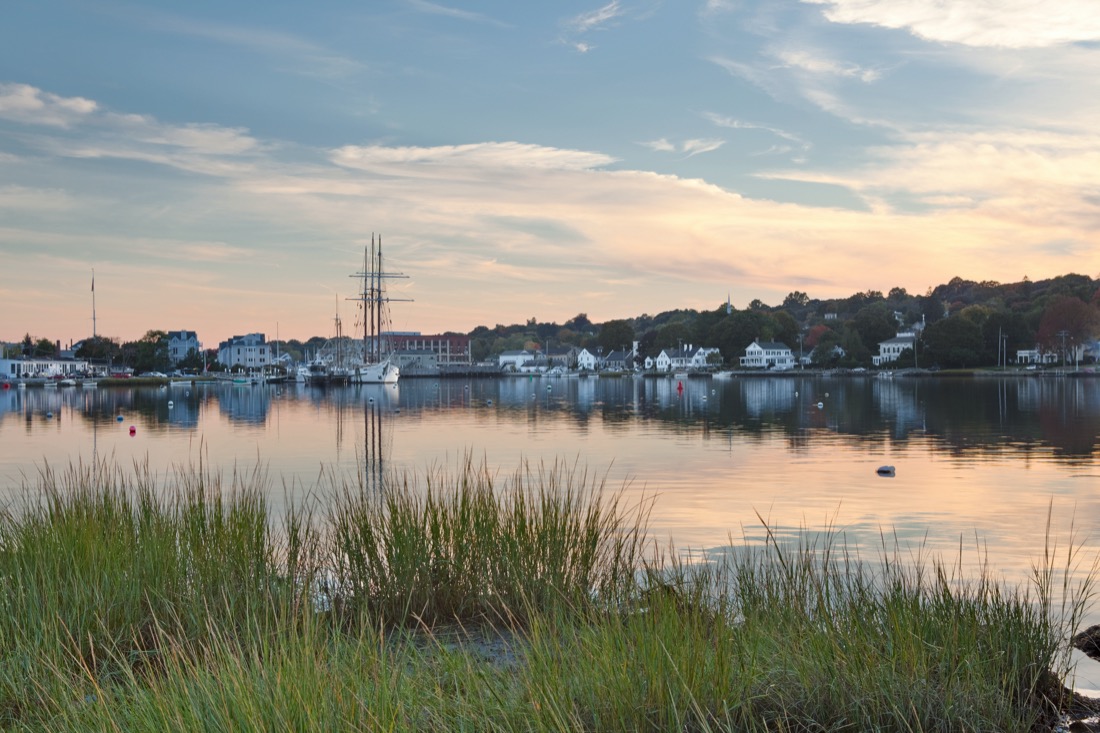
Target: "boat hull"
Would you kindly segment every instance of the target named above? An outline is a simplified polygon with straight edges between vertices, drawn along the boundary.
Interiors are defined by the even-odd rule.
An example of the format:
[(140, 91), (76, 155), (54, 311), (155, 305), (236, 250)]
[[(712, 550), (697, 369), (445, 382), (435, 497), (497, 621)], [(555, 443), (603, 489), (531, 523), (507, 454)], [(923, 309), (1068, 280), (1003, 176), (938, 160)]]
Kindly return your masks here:
[(360, 366), (352, 370), (351, 382), (357, 384), (394, 384), (398, 382), (400, 374), (399, 368), (387, 360), (380, 363)]

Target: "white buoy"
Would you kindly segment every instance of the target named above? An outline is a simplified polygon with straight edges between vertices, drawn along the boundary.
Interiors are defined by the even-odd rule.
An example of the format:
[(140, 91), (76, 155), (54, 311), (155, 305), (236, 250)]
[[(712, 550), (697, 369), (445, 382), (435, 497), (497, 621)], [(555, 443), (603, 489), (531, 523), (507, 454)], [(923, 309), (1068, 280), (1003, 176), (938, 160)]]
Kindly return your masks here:
[(823, 406), (823, 402), (818, 402), (816, 406), (818, 407), (816, 408), (822, 409), (824, 405)]
[(895, 467), (891, 465), (885, 465), (880, 467), (875, 471), (879, 476), (888, 477), (895, 477)]
[(53, 418), (53, 414), (52, 411), (47, 411), (45, 416), (46, 416), (47, 419), (51, 419)]
[(170, 400), (168, 402), (168, 406), (169, 408), (173, 408), (174, 406), (174, 402)]
[(493, 403), (492, 399), (488, 399), (486, 404), (490, 406), (493, 404)]

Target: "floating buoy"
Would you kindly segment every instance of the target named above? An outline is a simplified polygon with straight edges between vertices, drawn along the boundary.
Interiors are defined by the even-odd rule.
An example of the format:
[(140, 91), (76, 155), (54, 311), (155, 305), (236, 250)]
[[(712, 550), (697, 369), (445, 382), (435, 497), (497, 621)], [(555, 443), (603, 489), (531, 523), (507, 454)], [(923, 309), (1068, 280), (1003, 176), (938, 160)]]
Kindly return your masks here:
[(169, 408), (173, 408), (174, 406), (174, 402), (170, 400), (168, 402), (168, 406)]
[(551, 391), (552, 389), (552, 385), (547, 385), (547, 391)]
[(816, 406), (818, 407), (816, 408), (822, 409), (824, 405), (823, 406), (823, 402), (818, 402)]
[(493, 403), (492, 399), (488, 399), (486, 403), (490, 407)]
[(136, 426), (131, 425), (129, 429), (129, 433), (131, 436), (135, 435), (136, 431)]
[(368, 399), (368, 403), (372, 404), (374, 403), (374, 399), (375, 398), (371, 397), (369, 398)]
[(122, 416), (121, 414), (117, 416), (116, 421), (121, 423), (124, 419), (123, 414)]
[(875, 471), (879, 476), (888, 477), (895, 477), (895, 467), (891, 465), (885, 465), (880, 467)]
[(53, 418), (53, 414), (52, 411), (47, 411), (45, 416), (46, 416), (47, 419), (51, 419)]
[(825, 392), (824, 395), (827, 399), (830, 395), (829, 392)]

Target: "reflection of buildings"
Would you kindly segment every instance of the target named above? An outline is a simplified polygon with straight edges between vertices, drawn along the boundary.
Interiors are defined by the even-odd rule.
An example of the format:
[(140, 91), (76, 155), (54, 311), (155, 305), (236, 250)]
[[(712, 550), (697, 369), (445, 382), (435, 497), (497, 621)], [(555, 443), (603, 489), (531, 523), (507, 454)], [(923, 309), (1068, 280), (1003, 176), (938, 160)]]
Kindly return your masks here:
[(758, 418), (766, 414), (772, 414), (780, 412), (791, 412), (794, 408), (796, 395), (800, 383), (795, 379), (751, 379), (739, 380), (746, 413), (754, 418)]
[(915, 430), (922, 430), (924, 426), (924, 416), (917, 400), (915, 384), (904, 381), (877, 379), (873, 381), (873, 392), (875, 405), (880, 416), (886, 421), (893, 424), (893, 436), (900, 438)]
[(224, 385), (219, 391), (217, 397), (220, 411), (232, 421), (238, 422), (263, 424), (266, 420), (270, 403), (270, 387), (255, 385), (234, 385)]

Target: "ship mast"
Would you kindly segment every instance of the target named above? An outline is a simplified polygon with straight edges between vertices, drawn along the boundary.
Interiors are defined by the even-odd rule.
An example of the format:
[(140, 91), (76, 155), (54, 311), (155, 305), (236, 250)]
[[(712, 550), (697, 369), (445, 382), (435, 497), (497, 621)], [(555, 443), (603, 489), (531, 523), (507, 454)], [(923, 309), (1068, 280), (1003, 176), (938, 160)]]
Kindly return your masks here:
[(381, 339), (383, 330), (386, 326), (385, 307), (389, 302), (400, 301), (408, 302), (412, 299), (390, 297), (385, 294), (383, 282), (387, 279), (405, 279), (409, 277), (401, 273), (389, 273), (383, 270), (381, 236), (372, 234), (370, 246), (364, 248), (364, 265), (362, 271), (351, 276), (361, 280), (361, 291), (355, 299), (359, 301), (363, 311), (363, 343), (362, 350), (364, 363), (379, 363), (383, 357)]

